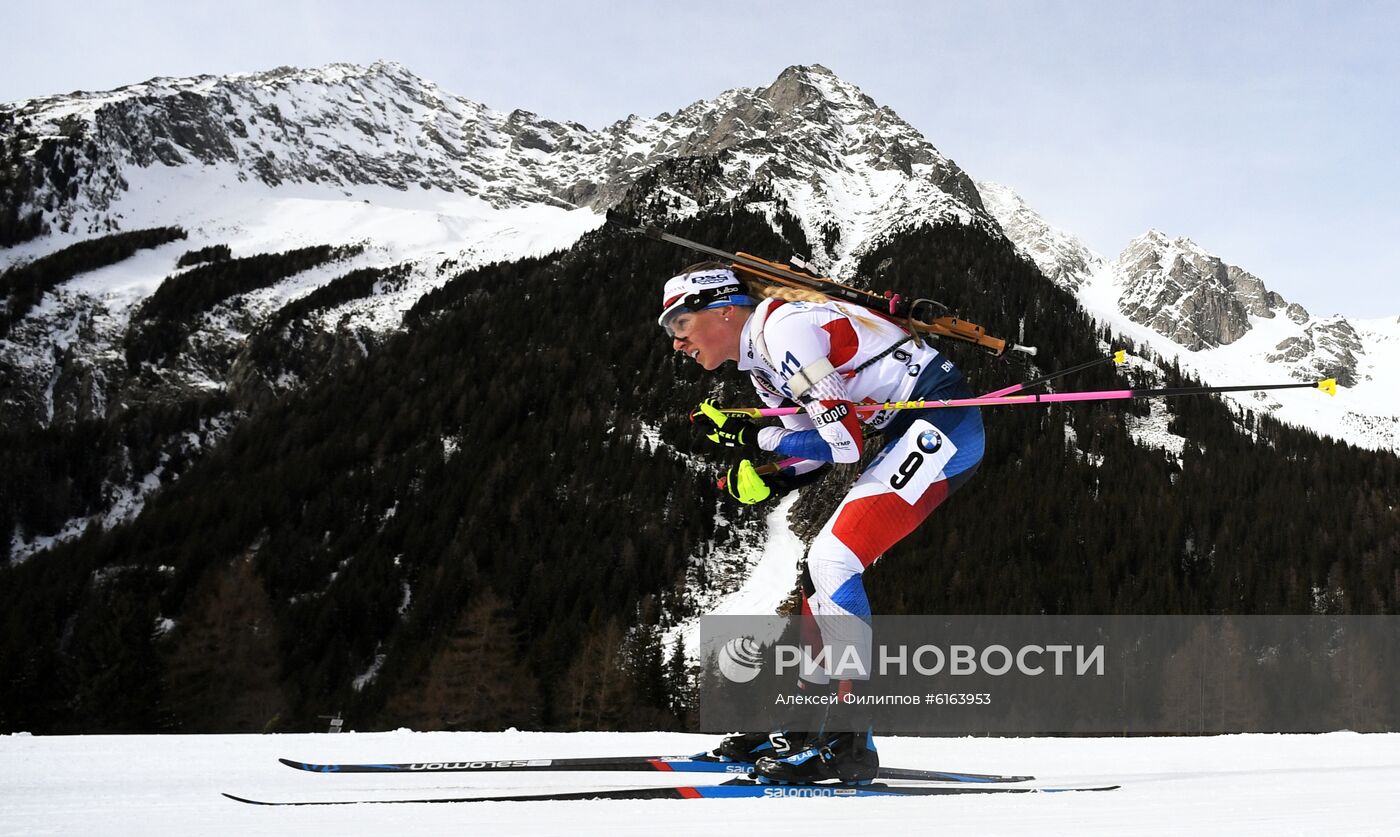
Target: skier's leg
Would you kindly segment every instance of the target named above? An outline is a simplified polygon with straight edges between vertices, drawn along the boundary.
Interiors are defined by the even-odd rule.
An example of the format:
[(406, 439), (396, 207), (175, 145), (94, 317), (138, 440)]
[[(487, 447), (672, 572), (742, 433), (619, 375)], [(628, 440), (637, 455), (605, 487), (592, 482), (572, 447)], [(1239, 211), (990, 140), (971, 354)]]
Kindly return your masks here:
[[(863, 573), (882, 553), (910, 533), (975, 472), (976, 464), (951, 477), (943, 470), (959, 449), (955, 442), (926, 421), (916, 421), (902, 436), (892, 442), (850, 490), (808, 551), (807, 568), (812, 587), (809, 601), (819, 633), (828, 674), (839, 683), (838, 693), (855, 693), (873, 671), (870, 607), (863, 583)], [(760, 776), (779, 781), (818, 781), (835, 778), (845, 781), (870, 781), (879, 769), (867, 713), (854, 703), (835, 706), (818, 743), (785, 759), (762, 759), (757, 766)]]
[(959, 450), (955, 441), (925, 421), (916, 421), (903, 435), (886, 446), (882, 454), (855, 483), (810, 547), (806, 565), (814, 588), (809, 601), (831, 664), (831, 674), (840, 679), (867, 680), (872, 667), (870, 625), (871, 611), (863, 583), (863, 572), (883, 553), (914, 530), (975, 471), (976, 465), (950, 477), (943, 469)]
[[(711, 752), (724, 760), (739, 762), (752, 762), (761, 757), (782, 758), (802, 749), (816, 737), (826, 721), (826, 704), (804, 701), (777, 719), (769, 731), (734, 734), (726, 737)], [(809, 602), (814, 589), (804, 561), (800, 578), (801, 594), (799, 640), (804, 658), (799, 667), (798, 690), (807, 697), (823, 696), (832, 691), (834, 684), (816, 658), (823, 644)]]

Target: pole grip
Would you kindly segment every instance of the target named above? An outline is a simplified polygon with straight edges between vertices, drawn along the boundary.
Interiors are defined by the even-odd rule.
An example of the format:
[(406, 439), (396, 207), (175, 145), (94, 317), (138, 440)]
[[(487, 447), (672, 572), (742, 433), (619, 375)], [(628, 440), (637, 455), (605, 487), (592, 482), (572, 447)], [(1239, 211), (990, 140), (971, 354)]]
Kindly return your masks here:
[[(767, 476), (778, 472), (782, 467), (782, 463), (766, 463), (766, 464), (755, 467), (755, 471), (761, 476)], [(727, 480), (725, 476), (720, 476), (716, 483), (716, 487), (721, 490), (725, 489), (727, 484)]]

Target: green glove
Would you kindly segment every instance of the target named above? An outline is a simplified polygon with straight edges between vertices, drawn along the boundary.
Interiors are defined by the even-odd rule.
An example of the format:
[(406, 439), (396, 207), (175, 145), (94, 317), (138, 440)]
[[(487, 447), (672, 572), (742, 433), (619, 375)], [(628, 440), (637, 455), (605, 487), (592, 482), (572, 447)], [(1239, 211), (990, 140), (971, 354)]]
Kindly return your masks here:
[(773, 495), (773, 490), (764, 477), (758, 473), (750, 460), (744, 459), (739, 464), (728, 469), (724, 488), (728, 494), (744, 504), (755, 504), (768, 499)]
[(696, 411), (692, 412), (691, 419), (697, 431), (709, 441), (726, 447), (758, 450), (757, 439), (758, 428), (753, 421), (744, 416), (726, 414), (707, 401), (701, 403)]

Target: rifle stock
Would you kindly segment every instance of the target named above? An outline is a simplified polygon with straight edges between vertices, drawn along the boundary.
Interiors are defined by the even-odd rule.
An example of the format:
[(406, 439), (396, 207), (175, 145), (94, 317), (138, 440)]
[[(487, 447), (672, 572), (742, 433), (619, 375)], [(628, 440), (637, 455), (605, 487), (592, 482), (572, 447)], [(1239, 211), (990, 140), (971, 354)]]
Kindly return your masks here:
[[(675, 244), (729, 263), (734, 270), (762, 281), (791, 288), (814, 291), (835, 299), (851, 303), (879, 312), (904, 326), (918, 340), (921, 334), (932, 334), (978, 345), (999, 358), (1008, 348), (1007, 341), (988, 334), (985, 328), (956, 316), (926, 317), (921, 309), (926, 307), (931, 315), (933, 309), (947, 307), (928, 299), (908, 300), (895, 292), (887, 292), (883, 295), (797, 270), (790, 266), (742, 252), (731, 253), (669, 234), (652, 225), (640, 228), (648, 237)], [(1034, 353), (1033, 347), (1011, 346), (1018, 350)]]

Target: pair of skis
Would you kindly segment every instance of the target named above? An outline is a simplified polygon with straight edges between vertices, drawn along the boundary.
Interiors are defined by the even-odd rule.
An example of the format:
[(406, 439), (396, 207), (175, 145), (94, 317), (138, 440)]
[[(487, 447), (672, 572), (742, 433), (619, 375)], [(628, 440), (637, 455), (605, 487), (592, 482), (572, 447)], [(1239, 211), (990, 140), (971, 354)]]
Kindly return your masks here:
[(881, 782), (858, 786), (803, 784), (764, 784), (745, 777), (753, 764), (720, 760), (707, 754), (684, 756), (649, 756), (586, 758), (482, 760), (453, 762), (321, 764), (279, 759), (285, 765), (300, 770), (319, 773), (465, 773), (490, 772), (654, 772), (728, 774), (736, 777), (717, 785), (638, 787), (606, 790), (554, 792), (541, 794), (457, 797), (268, 802), (224, 793), (227, 798), (245, 803), (271, 806), (519, 801), (741, 798), (798, 798), (955, 795), (989, 793), (1043, 793), (1114, 790), (1117, 786), (1047, 788), (1014, 786), (1036, 777), (881, 767), (878, 779), (924, 784), (887, 785)]

